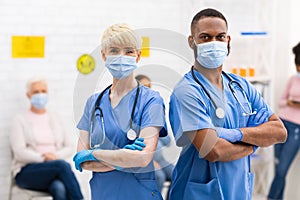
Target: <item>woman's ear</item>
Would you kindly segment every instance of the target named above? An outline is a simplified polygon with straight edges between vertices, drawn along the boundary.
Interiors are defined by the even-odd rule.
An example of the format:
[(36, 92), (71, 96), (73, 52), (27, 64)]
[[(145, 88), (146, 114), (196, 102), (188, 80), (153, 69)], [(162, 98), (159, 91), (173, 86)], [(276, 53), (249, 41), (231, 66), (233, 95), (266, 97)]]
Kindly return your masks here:
[(101, 50), (101, 54), (103, 61), (106, 61), (106, 56), (103, 50)]
[(194, 37), (191, 35), (188, 37), (188, 41), (190, 48), (194, 49), (195, 47)]
[(141, 56), (141, 51), (138, 51), (136, 61), (137, 64), (140, 60)]
[(31, 94), (28, 92), (27, 91), (26, 95), (29, 100), (31, 98)]

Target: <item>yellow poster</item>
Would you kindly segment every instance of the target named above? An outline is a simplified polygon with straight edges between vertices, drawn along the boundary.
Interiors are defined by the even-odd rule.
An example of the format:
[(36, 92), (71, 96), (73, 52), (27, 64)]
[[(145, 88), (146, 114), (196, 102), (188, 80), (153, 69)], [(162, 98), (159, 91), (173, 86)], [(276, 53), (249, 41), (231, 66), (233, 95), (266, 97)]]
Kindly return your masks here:
[(142, 46), (141, 53), (141, 57), (150, 57), (150, 38), (148, 37), (142, 37)]
[(45, 37), (43, 36), (12, 36), (12, 58), (44, 58), (45, 41)]

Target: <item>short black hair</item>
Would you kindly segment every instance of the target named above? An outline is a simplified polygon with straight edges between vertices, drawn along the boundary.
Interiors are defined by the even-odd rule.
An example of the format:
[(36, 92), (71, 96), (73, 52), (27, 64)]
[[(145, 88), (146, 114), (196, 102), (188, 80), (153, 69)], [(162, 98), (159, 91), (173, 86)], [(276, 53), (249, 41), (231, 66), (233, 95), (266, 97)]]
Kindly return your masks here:
[(300, 41), (295, 47), (294, 46), (292, 50), (295, 55), (295, 64), (298, 66), (300, 66)]
[(193, 29), (195, 24), (201, 19), (203, 18), (210, 17), (216, 17), (224, 20), (226, 24), (227, 29), (228, 28), (228, 24), (226, 19), (222, 13), (216, 10), (211, 8), (206, 8), (208, 9), (204, 9), (199, 12), (194, 16), (192, 21), (191, 24), (191, 33)]
[(140, 75), (135, 76), (135, 79), (139, 81), (143, 80), (141, 79), (146, 79), (150, 81), (152, 80), (147, 76), (142, 74), (138, 74)]

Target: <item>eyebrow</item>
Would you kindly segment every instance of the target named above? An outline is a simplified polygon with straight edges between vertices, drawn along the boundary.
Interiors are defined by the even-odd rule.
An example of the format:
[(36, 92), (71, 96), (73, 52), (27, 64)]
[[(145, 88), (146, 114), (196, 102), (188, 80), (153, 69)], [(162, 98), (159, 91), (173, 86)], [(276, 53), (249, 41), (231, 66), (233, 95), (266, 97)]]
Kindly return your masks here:
[[(211, 34), (207, 33), (200, 33), (198, 36), (204, 35), (211, 36)], [(226, 34), (224, 35), (228, 34), (225, 32), (220, 32), (222, 33), (217, 34), (217, 36), (222, 35)]]

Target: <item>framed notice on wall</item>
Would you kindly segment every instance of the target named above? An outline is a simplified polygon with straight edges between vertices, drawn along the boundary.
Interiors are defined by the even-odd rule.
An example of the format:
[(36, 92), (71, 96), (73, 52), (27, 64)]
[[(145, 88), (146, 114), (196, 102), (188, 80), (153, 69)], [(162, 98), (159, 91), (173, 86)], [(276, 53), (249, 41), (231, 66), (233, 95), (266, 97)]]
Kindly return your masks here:
[(142, 44), (141, 53), (141, 57), (150, 57), (150, 38), (148, 37), (142, 37)]
[(12, 58), (44, 58), (45, 41), (45, 37), (43, 36), (12, 36)]

